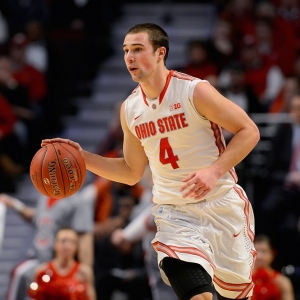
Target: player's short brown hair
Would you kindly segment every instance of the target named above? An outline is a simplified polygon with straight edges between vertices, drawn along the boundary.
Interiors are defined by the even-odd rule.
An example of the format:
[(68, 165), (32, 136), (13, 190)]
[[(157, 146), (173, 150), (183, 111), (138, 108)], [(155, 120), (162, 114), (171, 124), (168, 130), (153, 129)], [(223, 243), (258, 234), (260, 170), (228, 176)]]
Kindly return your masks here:
[(143, 24), (138, 24), (129, 29), (130, 30), (126, 33), (129, 34), (133, 34), (142, 32), (146, 32), (149, 36), (149, 40), (153, 47), (154, 52), (155, 51), (160, 47), (165, 47), (166, 49), (166, 53), (164, 57), (164, 63), (166, 63), (169, 51), (169, 39), (168, 35), (165, 31), (164, 29), (157, 25), (152, 23), (141, 23)]

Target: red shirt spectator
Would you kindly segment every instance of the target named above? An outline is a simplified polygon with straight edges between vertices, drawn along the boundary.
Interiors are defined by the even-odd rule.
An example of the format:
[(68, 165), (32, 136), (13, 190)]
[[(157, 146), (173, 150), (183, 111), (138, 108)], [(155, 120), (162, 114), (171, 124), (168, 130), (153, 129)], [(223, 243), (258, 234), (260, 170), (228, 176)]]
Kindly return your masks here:
[(201, 79), (205, 79), (209, 76), (213, 75), (217, 75), (218, 71), (216, 65), (212, 63), (209, 59), (207, 51), (207, 46), (206, 44), (199, 41), (191, 41), (188, 46), (188, 63), (182, 69), (183, 72), (190, 75)]
[(0, 139), (11, 133), (13, 130), (14, 125), (16, 120), (14, 115), (8, 102), (4, 97), (0, 95)]
[(47, 90), (46, 87), (46, 81), (44, 75), (40, 72), (34, 68), (26, 64), (25, 56), (26, 48), (28, 42), (26, 36), (21, 33), (17, 33), (12, 39), (10, 47), (10, 57), (12, 61), (13, 69), (13, 74), (14, 78), (18, 81), (18, 83), (27, 89), (29, 97), (31, 101), (36, 102), (41, 101), (46, 95)]
[(24, 87), (28, 90), (28, 95), (31, 101), (36, 102), (41, 101), (46, 95), (47, 90), (46, 85), (46, 83), (44, 75), (31, 66), (25, 64), (22, 69), (18, 70), (13, 73), (14, 78), (18, 81), (18, 83)]

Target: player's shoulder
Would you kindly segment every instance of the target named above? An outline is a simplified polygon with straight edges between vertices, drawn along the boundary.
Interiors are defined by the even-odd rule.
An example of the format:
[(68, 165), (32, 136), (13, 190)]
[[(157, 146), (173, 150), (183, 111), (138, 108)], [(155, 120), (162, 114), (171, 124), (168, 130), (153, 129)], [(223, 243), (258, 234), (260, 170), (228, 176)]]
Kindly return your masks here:
[(202, 81), (202, 80), (196, 77), (194, 77), (190, 75), (174, 70), (169, 71), (171, 72), (171, 76), (174, 78), (179, 79), (177, 80), (188, 81), (196, 81), (194, 80)]

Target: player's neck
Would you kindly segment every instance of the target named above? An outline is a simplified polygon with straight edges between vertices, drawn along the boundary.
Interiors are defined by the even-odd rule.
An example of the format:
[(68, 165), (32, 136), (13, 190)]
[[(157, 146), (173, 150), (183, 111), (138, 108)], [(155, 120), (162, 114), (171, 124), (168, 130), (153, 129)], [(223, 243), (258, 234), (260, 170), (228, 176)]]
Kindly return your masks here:
[(155, 99), (159, 97), (164, 88), (170, 71), (164, 67), (163, 68), (155, 70), (156, 71), (144, 81), (140, 82), (141, 88), (142, 86), (143, 91), (148, 99)]

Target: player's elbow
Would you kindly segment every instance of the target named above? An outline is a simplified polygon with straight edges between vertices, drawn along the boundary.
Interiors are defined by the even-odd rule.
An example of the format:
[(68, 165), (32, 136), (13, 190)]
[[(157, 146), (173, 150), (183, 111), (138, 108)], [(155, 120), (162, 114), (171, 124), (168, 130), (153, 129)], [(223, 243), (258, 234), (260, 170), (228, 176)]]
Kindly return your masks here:
[(141, 179), (143, 175), (143, 173), (139, 172), (133, 172), (130, 174), (131, 175), (127, 177), (127, 181), (126, 183), (131, 186), (132, 186), (138, 183)]
[(132, 186), (138, 183), (141, 179), (142, 178), (138, 176), (134, 177), (133, 176), (129, 178), (128, 178), (126, 183), (131, 186)]
[(259, 141), (260, 139), (260, 133), (258, 127), (257, 128), (256, 124), (253, 123), (251, 130), (251, 135), (254, 147)]

